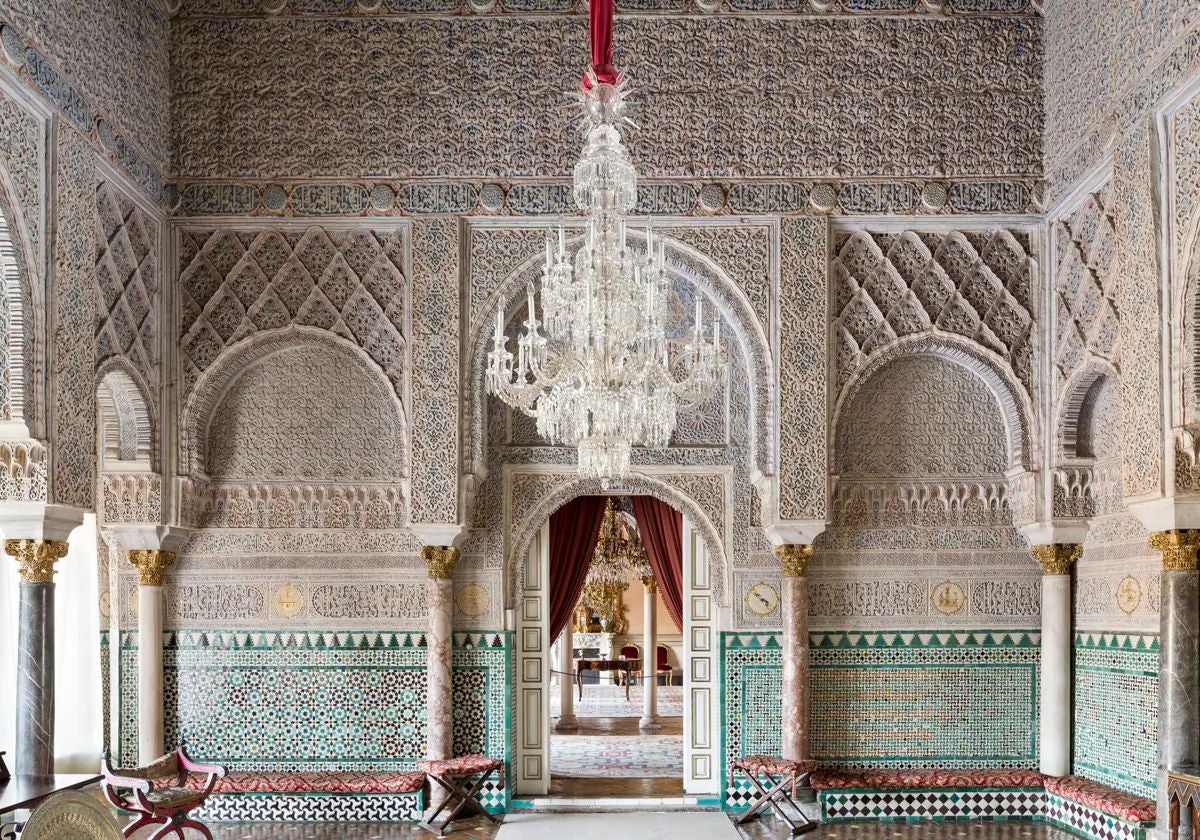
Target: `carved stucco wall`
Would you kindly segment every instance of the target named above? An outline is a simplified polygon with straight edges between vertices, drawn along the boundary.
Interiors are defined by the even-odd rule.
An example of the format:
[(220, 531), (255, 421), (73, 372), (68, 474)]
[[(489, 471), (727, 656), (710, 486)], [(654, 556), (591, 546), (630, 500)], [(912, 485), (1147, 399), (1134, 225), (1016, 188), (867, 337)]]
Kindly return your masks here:
[[(640, 172), (649, 177), (761, 175), (801, 178), (890, 174), (1037, 174), (1040, 170), (1040, 20), (1026, 16), (933, 18), (901, 16), (857, 20), (836, 16), (649, 16), (619, 17), (616, 29), (617, 63), (630, 74), (655, 118), (644, 120), (632, 153)], [(172, 24), (173, 138), (177, 170), (192, 178), (439, 175), (462, 177), (568, 176), (578, 140), (558, 108), (562, 92), (573, 90), (587, 57), (584, 15), (454, 17), (384, 14), (349, 18), (201, 15), (193, 4)], [(702, 128), (706, 141), (697, 144), (687, 125)], [(694, 55), (694, 44), (705, 44), (706, 61)], [(692, 82), (698, 67), (707, 67), (702, 84)], [(937, 87), (919, 80), (937, 76)]]

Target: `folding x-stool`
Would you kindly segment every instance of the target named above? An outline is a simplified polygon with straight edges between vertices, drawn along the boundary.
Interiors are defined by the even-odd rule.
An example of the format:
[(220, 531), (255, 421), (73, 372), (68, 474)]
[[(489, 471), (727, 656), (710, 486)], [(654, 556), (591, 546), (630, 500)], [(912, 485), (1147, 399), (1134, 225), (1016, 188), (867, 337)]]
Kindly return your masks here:
[[(418, 762), (418, 769), (424, 772), (447, 791), (447, 798), (420, 825), (441, 835), (445, 835), (451, 824), (464, 809), (481, 814), (493, 823), (500, 822), (474, 798), (488, 780), (502, 765), (502, 761), (480, 754), (476, 754), (444, 760), (433, 760)], [(435, 823), (436, 818), (447, 807), (452, 808), (440, 825)]]
[[(739, 770), (744, 772), (759, 795), (751, 807), (737, 820), (739, 825), (764, 813), (768, 806), (790, 826), (793, 834), (799, 834), (816, 828), (820, 823), (810, 821), (799, 823), (795, 822), (783, 807), (784, 802), (798, 813), (803, 814), (792, 799), (798, 786), (807, 780), (809, 774), (817, 768), (816, 763), (811, 761), (791, 761), (776, 756), (760, 755), (750, 755), (734, 761), (731, 768), (731, 783)], [(769, 787), (762, 785), (760, 777), (768, 779)]]

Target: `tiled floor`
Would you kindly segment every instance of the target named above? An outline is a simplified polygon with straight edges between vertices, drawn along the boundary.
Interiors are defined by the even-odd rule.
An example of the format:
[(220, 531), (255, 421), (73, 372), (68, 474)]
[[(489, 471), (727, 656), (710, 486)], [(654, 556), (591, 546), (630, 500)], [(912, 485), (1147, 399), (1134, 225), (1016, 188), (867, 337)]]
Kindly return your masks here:
[[(825, 826), (800, 836), (808, 840), (1072, 840), (1071, 835), (1038, 824), (1014, 822), (961, 822), (957, 823), (925, 823), (904, 825), (877, 823), (865, 823)], [(375, 824), (344, 824), (269, 824), (212, 826), (214, 840), (430, 840), (434, 836), (419, 827)], [(755, 821), (740, 830), (746, 840), (790, 840), (791, 836), (783, 825), (770, 818)], [(481, 820), (461, 824), (457, 830), (446, 836), (452, 840), (493, 840), (497, 829)], [(140, 832), (134, 837), (141, 840), (150, 834)]]
[[(682, 766), (679, 778), (569, 778), (557, 773), (552, 763), (550, 797), (683, 797)], [(623, 717), (580, 717), (578, 721), (578, 729), (571, 734), (578, 736), (632, 736), (640, 734), (637, 718)], [(655, 735), (667, 735), (682, 736), (682, 717), (661, 717), (662, 730), (656, 730)]]

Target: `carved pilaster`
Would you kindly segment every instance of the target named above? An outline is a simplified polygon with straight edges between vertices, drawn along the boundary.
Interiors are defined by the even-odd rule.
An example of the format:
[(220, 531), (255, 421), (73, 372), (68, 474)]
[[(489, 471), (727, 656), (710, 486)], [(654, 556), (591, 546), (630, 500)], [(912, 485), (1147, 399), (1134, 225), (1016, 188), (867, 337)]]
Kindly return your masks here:
[(430, 579), (441, 580), (448, 580), (452, 578), (453, 569), (459, 559), (460, 553), (456, 547), (428, 545), (421, 548), (422, 558), (428, 566)]
[(782, 572), (785, 577), (805, 577), (807, 566), (813, 554), (814, 550), (812, 544), (783, 544), (775, 547), (775, 552), (782, 565)]
[(1162, 554), (1163, 571), (1188, 571), (1197, 569), (1197, 550), (1200, 546), (1200, 529), (1173, 529), (1150, 533), (1149, 546)]
[(1043, 575), (1069, 575), (1073, 564), (1082, 556), (1083, 546), (1077, 543), (1050, 543), (1030, 546), (1031, 555), (1042, 567)]
[(53, 581), (55, 570), (55, 562), (65, 556), (68, 550), (68, 542), (58, 540), (23, 539), (7, 539), (4, 544), (5, 552), (16, 559), (20, 567), (20, 576), (24, 583), (49, 583)]
[(162, 586), (165, 572), (175, 561), (175, 552), (161, 549), (137, 549), (126, 552), (130, 563), (138, 569), (139, 585), (146, 586)]

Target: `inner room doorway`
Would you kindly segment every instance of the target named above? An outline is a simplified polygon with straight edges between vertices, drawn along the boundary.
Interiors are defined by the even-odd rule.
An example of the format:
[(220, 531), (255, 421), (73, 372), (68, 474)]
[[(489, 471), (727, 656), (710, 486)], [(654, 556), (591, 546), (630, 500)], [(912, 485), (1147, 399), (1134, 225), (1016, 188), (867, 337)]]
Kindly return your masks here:
[(570, 601), (569, 616), (551, 651), (553, 683), (550, 693), (550, 795), (567, 797), (628, 796), (682, 796), (684, 792), (684, 638), (682, 630), (683, 523), (681, 513), (653, 496), (595, 496), (579, 498), (552, 515), (549, 545), (551, 614), (562, 613)]

